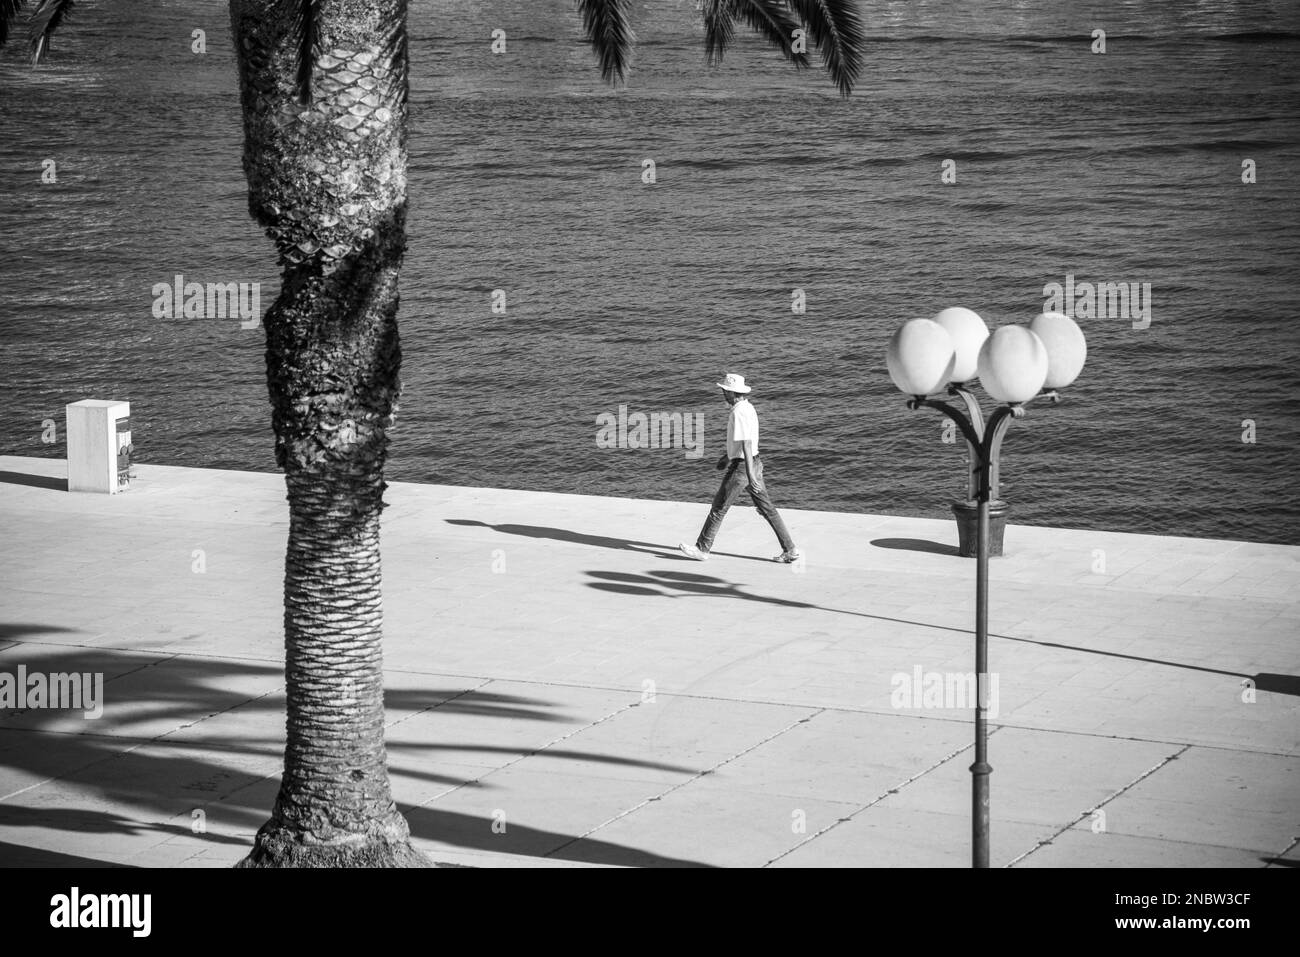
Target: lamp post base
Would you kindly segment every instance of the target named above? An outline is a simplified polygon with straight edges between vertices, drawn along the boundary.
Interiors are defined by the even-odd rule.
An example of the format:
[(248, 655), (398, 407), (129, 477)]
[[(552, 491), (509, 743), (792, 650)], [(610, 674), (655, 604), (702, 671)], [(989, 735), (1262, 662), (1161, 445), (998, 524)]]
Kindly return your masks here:
[[(978, 558), (978, 535), (979, 513), (978, 503), (974, 501), (953, 502), (951, 507), (957, 522), (959, 534), (959, 557)], [(989, 556), (998, 557), (1003, 555), (1003, 543), (1007, 512), (1009, 507), (1005, 501), (990, 502), (989, 515)]]

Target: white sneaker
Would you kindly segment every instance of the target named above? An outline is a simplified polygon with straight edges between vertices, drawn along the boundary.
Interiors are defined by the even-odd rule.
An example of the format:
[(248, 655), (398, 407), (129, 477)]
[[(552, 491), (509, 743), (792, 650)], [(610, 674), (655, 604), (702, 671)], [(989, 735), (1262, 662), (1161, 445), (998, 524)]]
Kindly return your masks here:
[(682, 543), (678, 545), (680, 550), (685, 556), (697, 561), (705, 561), (708, 557), (708, 552), (702, 551), (694, 545), (687, 543)]
[(780, 555), (774, 557), (772, 560), (779, 563), (794, 563), (803, 557), (803, 553), (796, 547), (787, 551), (783, 551)]

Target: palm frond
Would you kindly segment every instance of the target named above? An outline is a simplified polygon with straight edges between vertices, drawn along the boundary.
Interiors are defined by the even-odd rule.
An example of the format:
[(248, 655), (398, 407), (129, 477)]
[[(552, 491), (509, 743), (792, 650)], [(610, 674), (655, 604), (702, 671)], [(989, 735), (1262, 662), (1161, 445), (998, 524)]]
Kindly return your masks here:
[(630, 0), (578, 0), (578, 7), (583, 19), (585, 32), (599, 59), (602, 77), (607, 81), (624, 81), (634, 39), (630, 21)]
[(29, 25), (29, 42), (32, 64), (36, 66), (48, 51), (51, 37), (72, 11), (75, 0), (40, 0), (32, 15)]
[(702, 0), (701, 12), (705, 29), (707, 63), (713, 65), (721, 62), (726, 48), (731, 45), (734, 35), (734, 26), (737, 4), (732, 0)]
[(294, 51), (295, 61), (295, 90), (298, 101), (302, 106), (310, 106), (312, 99), (312, 74), (319, 50), (318, 35), (318, 0), (288, 0), (293, 6), (289, 27), (290, 33), (290, 43)]
[(409, 51), (408, 32), (406, 28), (408, 16), (408, 0), (401, 0), (397, 17), (393, 20), (391, 32), (383, 38), (379, 54), (381, 61), (393, 65), (387, 74), (386, 95), (390, 95), (395, 88), (400, 95), (400, 101), (404, 106), (409, 100)]
[(24, 0), (0, 0), (0, 47), (4, 46), (9, 37), (12, 26), (17, 19), (18, 14), (23, 6)]
[[(316, 65), (322, 52), (320, 42), (320, 0), (281, 0), (290, 5), (287, 44), (294, 52), (295, 96), (301, 106), (310, 106), (313, 100), (313, 78)], [(382, 39), (378, 55), (381, 61), (394, 64), (397, 68), (389, 73), (388, 82), (395, 86), (400, 85), (402, 102), (407, 102), (408, 51), (406, 26), (407, 18), (407, 1), (401, 0), (391, 30)]]
[(780, 50), (798, 69), (807, 68), (810, 64), (806, 53), (793, 51), (794, 32), (801, 27), (801, 22), (791, 14), (788, 4), (783, 0), (730, 0), (730, 4), (752, 30), (761, 35), (774, 47)]
[(790, 6), (808, 28), (821, 53), (823, 63), (843, 95), (847, 96), (851, 91), (860, 71), (865, 34), (857, 10), (856, 0), (787, 0)]

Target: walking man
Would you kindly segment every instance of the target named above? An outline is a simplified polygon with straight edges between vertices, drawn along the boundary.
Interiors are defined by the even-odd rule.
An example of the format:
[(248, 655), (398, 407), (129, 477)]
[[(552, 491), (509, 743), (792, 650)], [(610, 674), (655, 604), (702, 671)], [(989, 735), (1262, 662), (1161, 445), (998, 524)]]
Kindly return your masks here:
[(716, 534), (726, 513), (741, 493), (747, 488), (759, 512), (769, 524), (778, 538), (782, 552), (772, 560), (790, 564), (801, 557), (765, 486), (759, 451), (759, 425), (756, 411), (746, 397), (752, 390), (741, 375), (728, 372), (718, 384), (731, 410), (727, 430), (727, 447), (715, 467), (726, 470), (706, 521), (695, 544), (683, 543), (679, 546), (684, 554), (697, 561), (706, 560), (712, 548)]

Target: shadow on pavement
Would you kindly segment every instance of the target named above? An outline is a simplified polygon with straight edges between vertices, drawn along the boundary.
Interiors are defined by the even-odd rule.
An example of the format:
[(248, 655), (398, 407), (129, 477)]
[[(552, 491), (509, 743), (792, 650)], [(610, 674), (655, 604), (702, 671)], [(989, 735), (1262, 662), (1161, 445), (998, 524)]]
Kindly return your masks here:
[(1300, 697), (1300, 676), (1269, 673), (1260, 673), (1252, 677), (1257, 690)]
[[(559, 528), (514, 524), (502, 524), (494, 525), (479, 520), (465, 519), (445, 519), (446, 523), (460, 526), (489, 528), (500, 533), (622, 550), (653, 553), (663, 558), (685, 561), (694, 561), (681, 553), (675, 545), (657, 544), (577, 532)], [(758, 557), (713, 551), (710, 555), (757, 561), (768, 561)]]
[(133, 867), (133, 865), (108, 862), (101, 860), (23, 846), (0, 841), (0, 860), (5, 868), (108, 868)]
[(24, 636), (33, 636), (42, 634), (65, 633), (71, 633), (80, 630), (59, 626), (53, 626), (25, 623), (0, 623), (0, 640), (19, 640)]
[[(640, 867), (710, 867), (699, 862), (662, 856), (646, 851), (590, 838), (575, 837), (552, 831), (530, 827), (506, 820), (504, 830), (494, 829), (492, 819), (443, 810), (435, 802), (418, 807), (406, 807), (402, 809), (415, 838), (450, 844), (462, 848), (535, 857)], [(436, 857), (436, 849), (429, 853)]]
[[(652, 571), (641, 574), (606, 571), (587, 571), (588, 575), (598, 581), (587, 582), (588, 587), (601, 591), (631, 595), (675, 598), (694, 597), (733, 598), (797, 608), (804, 608), (971, 635), (973, 630), (867, 613), (760, 595), (744, 591), (742, 586), (711, 576), (687, 573)], [(1269, 673), (1249, 674), (1097, 649), (1021, 637), (990, 633), (988, 637), (1052, 648), (1251, 680), (1257, 690), (1300, 697), (1300, 676)]]
[(950, 556), (959, 558), (960, 552), (957, 546), (938, 543), (925, 540), (905, 538), (882, 538), (870, 541), (871, 546), (890, 549), (906, 550)]
[(20, 485), (67, 492), (68, 486), (66, 478), (28, 474), (9, 471), (0, 471), (0, 483)]
[[(191, 819), (187, 813), (185, 824), (167, 824), (124, 817), (108, 811), (66, 807), (34, 807), (0, 802), (0, 827), (32, 827), (62, 830), (86, 835), (86, 844), (93, 846), (96, 835), (115, 834), (135, 835), (152, 832), (186, 838), (195, 836), (190, 824)], [(237, 845), (248, 844), (243, 838), (207, 833), (202, 838), (219, 843)], [(103, 866), (122, 866), (106, 862)]]
[(460, 526), (489, 528), (497, 532), (534, 538), (541, 538), (559, 541), (621, 550), (640, 551), (656, 551), (667, 550), (664, 545), (583, 533), (557, 528), (515, 524), (503, 524), (493, 525), (479, 520), (463, 519), (446, 519), (446, 523)]
[[(588, 583), (589, 587), (603, 591), (626, 594), (645, 595), (658, 595), (671, 598), (698, 597), (737, 598), (795, 608), (819, 608), (809, 603), (770, 597), (744, 592), (739, 586), (714, 577), (690, 573), (652, 572), (642, 575), (630, 573), (603, 571), (589, 571), (587, 575), (600, 580)], [(679, 594), (663, 589), (676, 589)]]
[[(62, 847), (75, 851), (95, 849), (113, 835), (159, 835), (140, 844), (140, 852), (164, 841), (167, 835), (251, 847), (252, 834), (269, 816), (282, 765), (284, 741), (279, 733), (250, 737), (250, 723), (283, 733), (283, 669), (278, 664), (19, 642), (0, 651), (0, 672), (14, 675), (19, 663), (31, 674), (103, 672), (103, 717), (88, 721), (73, 709), (9, 708), (0, 711), (0, 828), (6, 841), (28, 829), (63, 832)], [(494, 833), (492, 816), (440, 810), (437, 797), (473, 783), (460, 767), (444, 775), (434, 752), (445, 751), (451, 763), (461, 751), (523, 756), (540, 754), (555, 762), (581, 761), (694, 774), (695, 770), (624, 755), (457, 742), (403, 741), (411, 718), (440, 713), (519, 721), (559, 722), (567, 717), (547, 700), (470, 689), (396, 689), (385, 694), (389, 715), (389, 766), (396, 798), (413, 781), (433, 781), (448, 788), (408, 814), (412, 830), (419, 838), (473, 849), (562, 858), (579, 851), (607, 863), (688, 866), (694, 862), (660, 858), (641, 850), (527, 826), (526, 820), (511, 820), (507, 835)], [(31, 860), (31, 866), (115, 864), (51, 850), (25, 848), (11, 857), (0, 842), (0, 861)], [(2, 625), (7, 636), (65, 630), (37, 625)], [(207, 832), (194, 835), (190, 822), (198, 809), (206, 814)], [(219, 719), (237, 708), (239, 714), (224, 728)], [(271, 692), (259, 695), (248, 687), (258, 681)], [(471, 773), (488, 776), (496, 768), (485, 766)], [(492, 787), (490, 775), (479, 786)]]

